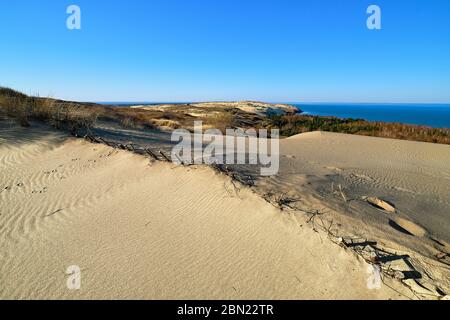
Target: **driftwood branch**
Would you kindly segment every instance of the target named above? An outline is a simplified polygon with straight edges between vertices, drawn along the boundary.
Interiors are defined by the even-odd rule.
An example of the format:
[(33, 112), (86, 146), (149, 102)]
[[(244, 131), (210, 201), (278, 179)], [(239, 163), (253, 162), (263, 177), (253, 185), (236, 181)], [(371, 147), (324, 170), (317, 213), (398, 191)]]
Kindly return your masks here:
[(149, 157), (151, 157), (155, 160), (159, 160), (157, 156), (149, 149), (148, 148), (144, 150), (151, 156)]
[(170, 158), (164, 154), (164, 153), (161, 149), (159, 152), (162, 156), (167, 162), (171, 162)]
[(348, 200), (343, 191), (342, 190), (341, 184), (339, 184), (339, 191), (342, 197), (347, 204)]

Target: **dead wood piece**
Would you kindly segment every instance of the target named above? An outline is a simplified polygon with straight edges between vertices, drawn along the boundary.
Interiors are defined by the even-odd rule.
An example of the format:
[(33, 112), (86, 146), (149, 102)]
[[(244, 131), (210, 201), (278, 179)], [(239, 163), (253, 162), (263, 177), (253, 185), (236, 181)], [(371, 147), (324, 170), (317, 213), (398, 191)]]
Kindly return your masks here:
[(346, 196), (342, 190), (342, 188), (340, 184), (339, 185), (339, 191), (342, 197), (347, 204), (348, 200)]
[(167, 162), (171, 162), (171, 160), (166, 156), (162, 150), (159, 151), (159, 152), (162, 156)]
[(366, 200), (369, 203), (374, 206), (384, 210), (391, 213), (395, 213), (396, 211), (395, 207), (387, 202), (380, 199), (376, 197), (367, 197)]
[(108, 146), (113, 147), (115, 147), (115, 144), (108, 141), (101, 137), (98, 137), (98, 141), (99, 139), (100, 141)]
[(149, 149), (145, 149), (145, 150), (147, 153), (148, 154), (155, 160), (159, 160), (157, 156)]

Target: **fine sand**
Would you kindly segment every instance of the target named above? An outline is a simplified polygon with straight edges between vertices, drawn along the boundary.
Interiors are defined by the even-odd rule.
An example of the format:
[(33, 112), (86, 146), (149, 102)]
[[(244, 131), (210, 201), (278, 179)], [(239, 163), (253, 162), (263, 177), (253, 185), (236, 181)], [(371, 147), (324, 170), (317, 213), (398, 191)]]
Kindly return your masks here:
[[(38, 124), (26, 129), (0, 122), (0, 278), (0, 298), (17, 299), (116, 299), (442, 299), (449, 291), (449, 243), (450, 146), (319, 132), (303, 134), (280, 141), (281, 159), (280, 172), (274, 177), (260, 177), (258, 168), (238, 166), (232, 169), (252, 175), (256, 183), (253, 188), (243, 186), (206, 166), (183, 167), (168, 163), (153, 162), (142, 156), (73, 138)], [(367, 261), (374, 252), (383, 272), (383, 280), (379, 289), (369, 289), (373, 274)], [(81, 268), (81, 290), (67, 289), (67, 268), (73, 264)], [(170, 147), (165, 136), (153, 135), (151, 141)], [(120, 135), (131, 134), (121, 130)]]
[[(411, 296), (400, 286), (400, 294), (384, 284), (379, 289), (369, 290), (367, 284), (369, 277), (368, 264), (354, 253), (331, 242), (325, 234), (316, 232), (293, 215), (277, 209), (248, 188), (235, 189), (229, 179), (204, 166), (187, 168), (165, 163), (151, 163), (147, 158), (101, 145), (94, 145), (80, 139), (68, 138), (63, 134), (35, 125), (31, 128), (2, 127), (0, 133), (0, 258), (0, 299), (74, 299), (78, 298), (173, 299), (396, 299)], [(71, 264), (81, 267), (81, 290), (68, 290), (66, 270)]]
[(279, 173), (271, 178), (257, 178), (256, 191), (273, 202), (282, 193), (286, 209), (315, 215), (313, 225), (333, 235), (335, 239), (341, 237), (352, 243), (360, 243), (385, 250), (381, 259), (384, 271), (398, 270), (402, 272), (402, 282), (422, 298), (430, 298), (449, 294), (450, 287), (450, 146), (444, 145), (323, 132), (311, 132), (281, 140), (280, 145), (281, 160)]

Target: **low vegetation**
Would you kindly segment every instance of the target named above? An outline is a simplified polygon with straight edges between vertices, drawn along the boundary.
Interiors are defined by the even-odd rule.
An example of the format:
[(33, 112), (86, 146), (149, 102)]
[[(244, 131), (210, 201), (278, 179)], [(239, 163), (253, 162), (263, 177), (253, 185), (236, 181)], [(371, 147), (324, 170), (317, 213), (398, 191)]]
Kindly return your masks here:
[(278, 116), (270, 117), (268, 126), (272, 128), (279, 128), (281, 136), (290, 136), (305, 132), (316, 131), (325, 131), (370, 136), (408, 140), (446, 144), (450, 144), (450, 129), (445, 129), (433, 128), (422, 126), (409, 125), (398, 123), (372, 122), (359, 119), (342, 119), (334, 117), (325, 117), (301, 115), (291, 115), (289, 116)]
[(14, 90), (7, 88), (0, 88), (0, 114), (9, 118), (17, 119), (20, 124), (25, 127), (30, 126), (30, 120), (35, 120), (44, 121), (59, 129), (64, 129), (75, 135), (81, 130), (87, 131), (91, 129), (94, 125), (98, 116), (98, 110), (85, 105), (46, 98), (35, 97), (31, 97)]
[(113, 121), (125, 128), (156, 130), (170, 130), (184, 128), (193, 131), (194, 121), (203, 121), (203, 128), (216, 128), (224, 132), (228, 128), (276, 128), (280, 130), (281, 136), (290, 136), (311, 131), (326, 131), (351, 134), (446, 144), (450, 144), (450, 129), (441, 129), (395, 123), (371, 122), (359, 119), (342, 119), (331, 117), (310, 116), (298, 114), (275, 115), (267, 117), (241, 110), (237, 108), (220, 108), (210, 107), (197, 110), (191, 105), (179, 105), (161, 110), (146, 109), (99, 105), (100, 104), (71, 102), (48, 98), (32, 97), (12, 89), (0, 87), (0, 116), (16, 119), (24, 127), (30, 126), (30, 120), (43, 121), (58, 129), (68, 130), (73, 135), (89, 132), (96, 125), (97, 121)]
[(163, 129), (172, 130), (187, 126), (188, 124), (193, 122), (190, 117), (175, 113), (147, 110), (125, 107), (118, 107), (102, 106), (101, 120), (119, 122), (123, 127), (134, 129), (148, 129), (152, 130)]

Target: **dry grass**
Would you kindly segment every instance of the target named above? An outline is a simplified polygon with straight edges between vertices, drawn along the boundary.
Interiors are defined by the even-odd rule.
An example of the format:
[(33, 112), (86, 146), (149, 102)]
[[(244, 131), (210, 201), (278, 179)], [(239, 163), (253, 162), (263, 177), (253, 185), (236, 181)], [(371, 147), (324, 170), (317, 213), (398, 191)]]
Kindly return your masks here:
[[(239, 127), (246, 128), (260, 127), (262, 119), (256, 115), (247, 113), (237, 109), (230, 108), (210, 107), (206, 110), (190, 105), (178, 105), (162, 110), (144, 110), (144, 109), (71, 102), (48, 98), (30, 97), (11, 89), (5, 88), (0, 88), (0, 107), (8, 117), (16, 118), (22, 125), (27, 125), (29, 119), (44, 121), (59, 129), (65, 129), (74, 134), (81, 130), (86, 131), (93, 127), (97, 119), (116, 122), (125, 128), (156, 130), (172, 130), (182, 128), (193, 131), (194, 127), (194, 121), (202, 121), (205, 130), (209, 128), (220, 129), (224, 134), (226, 129)], [(195, 115), (191, 114), (194, 110)]]
[(202, 117), (202, 121), (206, 124), (206, 127), (217, 129), (224, 133), (226, 132), (226, 129), (233, 128), (236, 126), (235, 120), (235, 116), (233, 114), (224, 112), (216, 112), (211, 115), (212, 116), (206, 117)]
[(172, 120), (168, 119), (153, 119), (152, 122), (156, 127), (161, 128), (168, 130), (172, 130), (181, 128), (181, 124), (177, 121)]
[(98, 116), (98, 111), (76, 103), (69, 103), (47, 98), (31, 97), (25, 95), (21, 93), (8, 88), (0, 88), (0, 109), (5, 116), (16, 119), (21, 125), (26, 127), (30, 125), (29, 120), (35, 120), (44, 121), (59, 129), (63, 129), (67, 130), (74, 135), (81, 131), (89, 131), (94, 125)]
[(130, 128), (141, 128), (153, 130), (159, 129), (164, 127), (167, 129), (176, 129), (183, 126), (180, 122), (183, 121), (187, 121), (187, 117), (183, 117), (183, 115), (174, 113), (158, 111), (119, 107), (110, 107), (104, 106), (104, 107), (101, 117), (105, 120), (109, 120), (119, 122), (124, 126)]
[(28, 105), (29, 97), (19, 92), (9, 88), (4, 88), (0, 87), (0, 111), (4, 116), (9, 117), (13, 117), (17, 119), (20, 124), (25, 127), (29, 126), (28, 115)]

